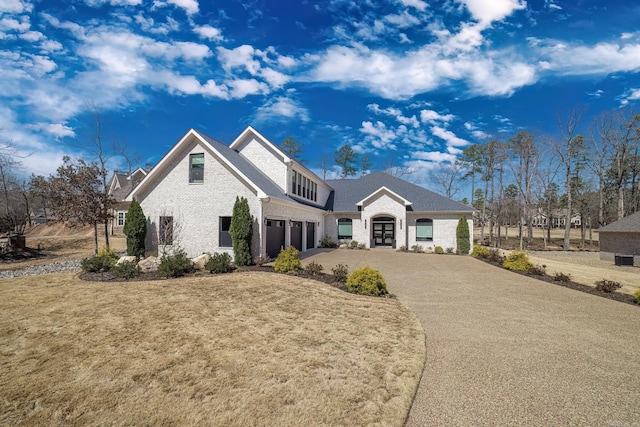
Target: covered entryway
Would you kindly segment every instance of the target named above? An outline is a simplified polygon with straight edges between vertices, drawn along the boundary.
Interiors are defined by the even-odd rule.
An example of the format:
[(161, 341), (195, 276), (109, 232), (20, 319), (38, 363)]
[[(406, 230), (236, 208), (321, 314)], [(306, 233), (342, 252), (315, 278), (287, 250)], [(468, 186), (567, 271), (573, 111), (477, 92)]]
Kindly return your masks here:
[(290, 241), (291, 246), (295, 247), (298, 251), (302, 251), (302, 222), (296, 221), (291, 221), (290, 234)]
[(281, 249), (281, 248), (285, 246), (285, 221), (281, 220), (273, 220), (267, 219), (266, 224), (266, 248), (267, 256), (272, 258), (277, 257)]
[(315, 247), (315, 222), (307, 222), (306, 225), (306, 249), (310, 249)]
[(372, 246), (384, 246), (395, 247), (395, 219), (392, 217), (377, 217), (372, 219)]

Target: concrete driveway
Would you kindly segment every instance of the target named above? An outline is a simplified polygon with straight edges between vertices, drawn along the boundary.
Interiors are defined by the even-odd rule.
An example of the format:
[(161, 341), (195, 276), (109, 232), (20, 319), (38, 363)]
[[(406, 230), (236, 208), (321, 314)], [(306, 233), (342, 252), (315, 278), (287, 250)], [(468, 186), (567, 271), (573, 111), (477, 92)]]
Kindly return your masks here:
[(406, 426), (497, 426), (536, 425), (640, 427), (640, 308), (572, 290), (512, 273), (484, 263), (469, 256), (413, 254), (381, 249), (366, 251), (341, 249), (330, 251), (317, 251), (302, 262), (317, 261), (328, 271), (338, 263), (347, 264), (350, 271), (367, 264), (380, 270), (386, 278), (389, 290), (419, 318), (426, 332), (427, 359), (420, 385)]

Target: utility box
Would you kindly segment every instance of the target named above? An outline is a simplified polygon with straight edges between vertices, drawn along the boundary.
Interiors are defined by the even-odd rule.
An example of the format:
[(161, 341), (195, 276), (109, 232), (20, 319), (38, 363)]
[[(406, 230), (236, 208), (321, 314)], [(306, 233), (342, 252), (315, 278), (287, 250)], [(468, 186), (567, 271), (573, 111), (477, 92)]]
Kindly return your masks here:
[(633, 266), (634, 264), (634, 256), (632, 255), (615, 255), (615, 265), (618, 266)]

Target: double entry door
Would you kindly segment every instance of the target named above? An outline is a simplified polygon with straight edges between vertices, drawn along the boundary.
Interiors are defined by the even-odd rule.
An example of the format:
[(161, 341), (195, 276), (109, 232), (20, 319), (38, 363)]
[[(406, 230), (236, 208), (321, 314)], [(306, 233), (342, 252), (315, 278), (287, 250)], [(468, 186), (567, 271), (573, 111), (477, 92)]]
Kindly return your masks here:
[(392, 218), (378, 218), (373, 220), (373, 239), (375, 246), (392, 246), (395, 239), (395, 220)]

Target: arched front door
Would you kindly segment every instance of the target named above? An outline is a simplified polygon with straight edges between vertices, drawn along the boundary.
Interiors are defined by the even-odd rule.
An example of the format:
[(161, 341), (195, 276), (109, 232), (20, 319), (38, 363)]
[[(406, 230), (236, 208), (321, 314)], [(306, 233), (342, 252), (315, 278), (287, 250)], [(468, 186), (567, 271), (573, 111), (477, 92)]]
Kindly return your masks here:
[(372, 229), (373, 237), (372, 235), (373, 246), (386, 246), (395, 247), (395, 219), (392, 217), (377, 217), (372, 219)]

